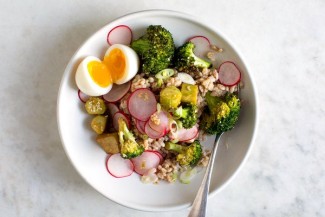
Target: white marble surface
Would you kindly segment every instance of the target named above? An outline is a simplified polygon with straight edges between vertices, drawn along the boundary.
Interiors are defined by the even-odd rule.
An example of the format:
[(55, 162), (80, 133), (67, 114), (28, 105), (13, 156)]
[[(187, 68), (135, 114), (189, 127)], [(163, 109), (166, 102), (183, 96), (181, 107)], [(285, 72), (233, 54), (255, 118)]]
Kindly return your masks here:
[(48, 1), (34, 0), (16, 1), (0, 0), (0, 101), (0, 215), (8, 217), (15, 216), (142, 216), (186, 216), (189, 210), (181, 210), (176, 212), (152, 213), (137, 211), (118, 205), (104, 198), (84, 182), (73, 168), (65, 154), (61, 145), (56, 124), (56, 100), (60, 79), (67, 63), (74, 52), (88, 36), (108, 22), (124, 14), (145, 9), (171, 9), (197, 15), (203, 19), (214, 23), (214, 27), (228, 36), (241, 51), (250, 65), (259, 91), (260, 105), (260, 117), (258, 135), (252, 152), (243, 168), (232, 182), (209, 202), (208, 216), (246, 217), (251, 216), (325, 216), (325, 87), (325, 35), (325, 0), (300, 1), (259, 0), (240, 1), (216, 0), (196, 1), (181, 0), (175, 1), (140, 0), (112, 1), (86, 0), (75, 1), (53, 0)]

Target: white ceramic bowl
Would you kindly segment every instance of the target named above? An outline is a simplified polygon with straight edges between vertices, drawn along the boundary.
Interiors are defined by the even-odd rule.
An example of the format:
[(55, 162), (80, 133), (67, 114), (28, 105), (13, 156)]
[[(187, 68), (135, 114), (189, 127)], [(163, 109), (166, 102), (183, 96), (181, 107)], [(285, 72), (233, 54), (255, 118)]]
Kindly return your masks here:
[[(196, 176), (190, 184), (182, 184), (178, 182), (171, 184), (161, 182), (157, 185), (151, 184), (143, 184), (136, 173), (126, 178), (117, 179), (113, 177), (106, 171), (105, 164), (106, 153), (93, 141), (95, 136), (89, 126), (89, 117), (84, 110), (84, 105), (78, 100), (77, 89), (74, 79), (77, 66), (83, 58), (89, 55), (102, 57), (108, 46), (106, 40), (107, 33), (114, 27), (121, 24), (128, 25), (133, 31), (133, 35), (135, 39), (143, 34), (148, 25), (153, 24), (161, 25), (168, 29), (173, 35), (176, 45), (180, 45), (191, 36), (203, 35), (209, 38), (212, 43), (221, 47), (225, 50), (217, 61), (229, 60), (234, 61), (241, 70), (244, 87), (241, 92), (241, 97), (243, 101), (243, 106), (240, 118), (236, 128), (224, 135), (217, 154), (210, 190), (210, 196), (215, 194), (223, 188), (231, 180), (241, 167), (247, 157), (256, 133), (257, 117), (257, 94), (247, 67), (239, 53), (220, 33), (189, 15), (171, 11), (154, 10), (130, 14), (117, 19), (96, 32), (83, 44), (70, 60), (63, 75), (57, 101), (57, 117), (60, 136), (67, 155), (78, 172), (91, 186), (106, 197), (124, 206), (147, 211), (167, 211), (189, 207), (194, 198), (203, 176), (203, 172)], [(208, 146), (212, 143), (213, 137), (203, 143)]]

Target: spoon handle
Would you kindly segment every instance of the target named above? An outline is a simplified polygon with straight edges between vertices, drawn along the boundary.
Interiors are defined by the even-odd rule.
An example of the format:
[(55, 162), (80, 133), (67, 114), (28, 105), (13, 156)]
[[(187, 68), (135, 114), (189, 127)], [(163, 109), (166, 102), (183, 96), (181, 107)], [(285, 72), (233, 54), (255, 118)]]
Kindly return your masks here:
[(222, 134), (216, 136), (213, 148), (207, 168), (203, 179), (199, 189), (192, 205), (192, 207), (188, 217), (205, 217), (206, 215), (207, 199), (209, 191), (210, 182), (211, 178), (212, 170), (214, 163), (217, 150), (220, 139), (220, 138)]

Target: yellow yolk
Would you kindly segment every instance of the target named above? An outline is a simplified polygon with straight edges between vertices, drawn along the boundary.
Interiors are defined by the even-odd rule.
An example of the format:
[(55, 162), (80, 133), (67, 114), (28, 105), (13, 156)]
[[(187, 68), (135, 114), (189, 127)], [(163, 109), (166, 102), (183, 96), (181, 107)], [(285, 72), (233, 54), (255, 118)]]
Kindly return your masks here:
[(105, 56), (103, 63), (105, 64), (108, 69), (109, 73), (110, 72), (113, 82), (114, 82), (124, 77), (126, 62), (124, 53), (120, 50), (120, 49), (116, 48), (112, 50), (109, 55)]
[(97, 84), (102, 87), (106, 87), (112, 84), (112, 78), (110, 73), (106, 66), (102, 63), (97, 61), (92, 61), (87, 64), (88, 71), (93, 81)]

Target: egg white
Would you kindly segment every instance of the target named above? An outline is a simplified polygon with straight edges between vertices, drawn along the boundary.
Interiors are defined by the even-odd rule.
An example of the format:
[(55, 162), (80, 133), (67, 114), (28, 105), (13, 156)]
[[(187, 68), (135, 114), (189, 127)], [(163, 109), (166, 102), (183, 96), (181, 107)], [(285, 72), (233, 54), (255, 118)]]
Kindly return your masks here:
[(125, 63), (124, 76), (118, 80), (113, 83), (119, 84), (122, 84), (127, 82), (131, 80), (137, 73), (139, 69), (140, 62), (139, 58), (137, 54), (134, 50), (129, 47), (125, 45), (119, 44), (115, 44), (111, 46), (110, 46), (106, 52), (105, 55), (105, 57), (109, 55), (112, 50), (116, 48), (120, 50), (124, 55), (125, 59)]
[(90, 96), (99, 96), (103, 95), (107, 93), (111, 90), (112, 86), (112, 84), (106, 87), (102, 87), (95, 83), (91, 77), (88, 70), (88, 66), (89, 62), (94, 61), (102, 62), (99, 58), (92, 56), (88, 56), (80, 63), (77, 69), (75, 77), (75, 80), (78, 87), (82, 92)]

